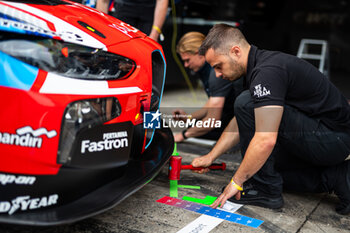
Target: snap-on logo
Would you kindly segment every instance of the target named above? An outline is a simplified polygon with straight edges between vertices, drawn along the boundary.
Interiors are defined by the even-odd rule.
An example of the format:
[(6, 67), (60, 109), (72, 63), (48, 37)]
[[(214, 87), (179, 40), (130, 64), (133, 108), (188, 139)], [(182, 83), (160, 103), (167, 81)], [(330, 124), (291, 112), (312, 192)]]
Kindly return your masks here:
[(58, 198), (60, 197), (56, 194), (52, 194), (54, 195), (45, 196), (40, 198), (32, 198), (29, 196), (21, 196), (17, 197), (11, 201), (12, 202), (6, 201), (0, 202), (0, 213), (8, 213), (10, 216), (18, 210), (24, 211), (36, 209), (53, 205), (57, 204)]
[(83, 140), (81, 144), (81, 153), (83, 154), (87, 152), (95, 152), (104, 151), (121, 148), (128, 147), (128, 136), (127, 131), (123, 131), (119, 132), (103, 133), (103, 140), (99, 141), (97, 141)]
[(24, 185), (33, 185), (36, 180), (36, 177), (32, 176), (18, 176), (14, 175), (2, 174), (0, 172), (0, 184), (3, 185), (11, 184)]
[(48, 131), (48, 130), (44, 128), (40, 128), (36, 130), (33, 130), (30, 126), (26, 126), (16, 130), (16, 134), (13, 134), (5, 132), (0, 132), (0, 143), (25, 147), (41, 148), (43, 139), (39, 136), (46, 135), (47, 138), (52, 138), (56, 136), (57, 134), (58, 133), (54, 130)]

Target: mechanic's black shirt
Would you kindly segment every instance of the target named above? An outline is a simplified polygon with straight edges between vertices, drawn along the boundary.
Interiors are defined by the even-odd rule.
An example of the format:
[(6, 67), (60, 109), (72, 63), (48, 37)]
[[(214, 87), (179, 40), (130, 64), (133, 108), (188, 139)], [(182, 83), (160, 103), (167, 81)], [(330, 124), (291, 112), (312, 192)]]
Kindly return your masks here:
[(139, 6), (154, 7), (156, 2), (156, 0), (115, 0), (116, 3), (121, 3), (127, 5)]
[(255, 107), (271, 105), (278, 105), (282, 106), (287, 105), (291, 106), (306, 114), (307, 116), (318, 119), (328, 127), (333, 130), (346, 131), (350, 133), (350, 107), (346, 99), (334, 85), (315, 67), (309, 63), (292, 55), (285, 54), (280, 52), (261, 50), (252, 45), (249, 53), (247, 73), (247, 82)]
[(229, 117), (227, 118), (232, 118), (234, 114), (233, 110), (234, 108), (234, 102), (237, 96), (241, 93), (243, 89), (243, 85), (242, 80), (237, 80), (234, 82), (222, 79), (216, 77), (214, 70), (206, 61), (202, 68), (198, 71), (199, 77), (202, 82), (204, 86), (205, 91), (208, 97), (225, 97), (225, 102), (223, 110), (223, 115)]

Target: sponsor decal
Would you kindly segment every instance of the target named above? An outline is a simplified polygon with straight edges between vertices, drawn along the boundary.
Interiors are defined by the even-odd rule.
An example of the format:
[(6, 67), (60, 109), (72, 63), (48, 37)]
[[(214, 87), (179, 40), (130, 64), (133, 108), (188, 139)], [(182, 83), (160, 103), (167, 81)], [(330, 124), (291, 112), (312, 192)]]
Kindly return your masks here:
[(254, 95), (255, 96), (257, 96), (259, 98), (264, 96), (271, 95), (270, 89), (269, 91), (266, 87), (262, 87), (261, 84), (259, 84), (255, 86)]
[(9, 184), (27, 185), (33, 185), (36, 180), (36, 177), (32, 176), (20, 176), (5, 174), (1, 174), (0, 172), (0, 184), (4, 185)]
[(39, 136), (46, 135), (47, 137), (48, 138), (52, 138), (56, 136), (57, 132), (54, 130), (48, 131), (44, 128), (40, 128), (36, 130), (33, 130), (30, 126), (26, 126), (16, 130), (16, 134), (6, 133), (8, 132), (0, 132), (0, 143), (4, 144), (13, 145), (24, 147), (41, 148), (43, 139)]
[(57, 37), (62, 38), (62, 40), (69, 41), (83, 42), (83, 38), (79, 34), (68, 31), (63, 31), (59, 33), (55, 33), (55, 32), (49, 30), (43, 29), (34, 25), (22, 22), (11, 20), (0, 18), (0, 27), (4, 30), (12, 31), (16, 31), (20, 33), (27, 33), (36, 35), (45, 36), (50, 38)]
[(116, 29), (129, 37), (132, 38), (133, 36), (132, 34), (136, 33), (139, 30), (135, 28), (130, 25), (123, 22), (119, 22), (121, 23), (117, 23), (109, 24), (109, 26), (115, 29)]
[(114, 132), (104, 133), (103, 135), (103, 139), (99, 141), (82, 140), (81, 145), (81, 154), (85, 154), (87, 152), (91, 152), (89, 153), (95, 152), (106, 151), (110, 150), (123, 148), (127, 148), (129, 144), (127, 131), (122, 131), (118, 132)]
[(17, 21), (16, 20), (12, 20), (1, 18), (0, 19), (0, 28), (2, 28), (4, 30), (12, 31), (16, 31), (20, 33), (22, 32), (22, 33), (26, 32), (32, 34), (37, 34), (42, 36), (46, 36), (51, 38), (58, 35), (55, 34), (55, 33), (49, 30), (44, 29), (31, 24), (26, 23)]
[(53, 195), (46, 196), (39, 198), (32, 198), (29, 196), (21, 196), (17, 197), (11, 201), (12, 202), (6, 201), (0, 202), (0, 213), (8, 213), (10, 216), (18, 210), (24, 211), (42, 208), (42, 207), (46, 207), (57, 204), (57, 203), (59, 196), (56, 194), (51, 194)]
[[(24, 21), (23, 23), (31, 26), (36, 25), (38, 31), (44, 35), (55, 38), (56, 36), (61, 38), (64, 41), (70, 42), (87, 46), (106, 50), (106, 46), (97, 39), (69, 23), (50, 13), (27, 4), (22, 3), (10, 2), (6, 2), (6, 6), (0, 2), (0, 12), (5, 16), (0, 18), (4, 18), (4, 20), (13, 20)], [(29, 30), (17, 29), (17, 27), (21, 27), (24, 25), (15, 25), (9, 29), (3, 26), (3, 30), (17, 31), (23, 33), (34, 33)], [(87, 7), (84, 9), (92, 9)], [(17, 10), (16, 8), (20, 9), (22, 10)]]
[(158, 109), (157, 112), (144, 112), (144, 120), (143, 127), (146, 129), (159, 129), (161, 126), (161, 119), (160, 121), (161, 112), (160, 114)]
[(35, 137), (38, 137), (42, 135), (46, 135), (49, 138), (55, 137), (57, 134), (57, 132), (55, 130), (47, 131), (48, 130), (44, 128), (40, 128), (36, 130), (33, 130), (30, 126), (26, 126), (24, 127), (16, 130), (17, 134), (22, 135), (30, 133), (31, 134)]

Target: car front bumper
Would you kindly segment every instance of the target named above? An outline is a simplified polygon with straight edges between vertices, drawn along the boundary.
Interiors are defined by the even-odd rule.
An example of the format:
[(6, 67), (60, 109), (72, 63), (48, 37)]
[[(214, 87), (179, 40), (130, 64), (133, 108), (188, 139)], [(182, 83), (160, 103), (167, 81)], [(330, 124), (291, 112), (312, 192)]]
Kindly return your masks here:
[[(27, 187), (32, 189), (30, 196), (21, 195), (7, 202), (0, 202), (0, 223), (46, 226), (64, 224), (75, 222), (87, 218), (105, 211), (113, 207), (148, 183), (156, 176), (172, 154), (174, 142), (171, 129), (160, 129), (155, 131), (153, 140), (149, 147), (143, 152), (142, 156), (133, 156), (138, 159), (132, 159), (124, 166), (112, 169), (74, 169), (67, 167), (62, 167), (57, 175), (43, 176), (36, 176), (35, 185)], [(11, 192), (11, 187), (15, 193), (19, 188), (25, 193), (26, 186), (21, 186), (8, 184), (0, 188), (6, 187), (6, 193)], [(47, 186), (57, 186), (61, 193), (50, 192)], [(79, 198), (75, 197), (79, 194)]]

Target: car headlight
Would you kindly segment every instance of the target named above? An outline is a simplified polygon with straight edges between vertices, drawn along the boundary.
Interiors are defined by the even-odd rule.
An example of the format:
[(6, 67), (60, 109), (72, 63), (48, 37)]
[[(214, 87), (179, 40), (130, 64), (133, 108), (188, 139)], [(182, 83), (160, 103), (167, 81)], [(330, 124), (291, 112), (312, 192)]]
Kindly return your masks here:
[(108, 80), (126, 78), (135, 70), (136, 65), (134, 61), (122, 56), (97, 49), (69, 43), (64, 42), (48, 38), (44, 38), (18, 34), (8, 33), (4, 33), (0, 38), (0, 51), (1, 51), (26, 63), (45, 71), (55, 73), (64, 76), (73, 78), (95, 80)]
[(60, 143), (59, 147), (58, 156), (58, 163), (62, 164), (69, 163), (71, 159), (71, 152), (73, 144), (76, 138), (78, 133), (82, 130), (91, 128), (97, 125), (101, 125), (105, 122), (109, 121), (117, 117), (121, 114), (121, 106), (117, 98), (113, 97), (106, 97), (108, 98), (103, 98), (80, 100), (69, 104), (66, 109), (63, 118), (62, 123)]

